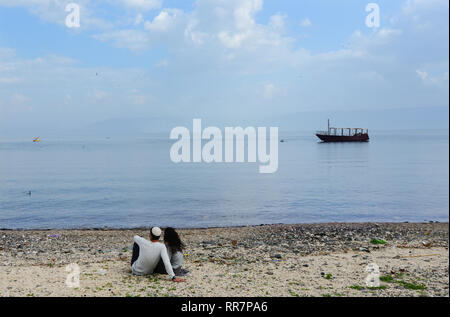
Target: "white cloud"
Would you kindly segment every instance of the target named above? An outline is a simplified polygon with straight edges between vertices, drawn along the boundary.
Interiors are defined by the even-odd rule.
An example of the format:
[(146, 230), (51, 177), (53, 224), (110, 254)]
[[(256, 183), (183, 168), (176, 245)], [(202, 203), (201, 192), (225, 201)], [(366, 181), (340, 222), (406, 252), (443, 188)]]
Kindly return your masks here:
[(177, 22), (178, 17), (182, 15), (182, 11), (181, 10), (173, 9), (168, 9), (160, 12), (153, 20), (154, 21), (146, 21), (144, 24), (145, 29), (149, 31), (165, 32), (174, 27)]
[(5, 84), (11, 84), (18, 83), (22, 81), (20, 78), (12, 77), (0, 77), (0, 83)]
[(411, 14), (415, 14), (419, 12), (420, 11), (427, 10), (431, 10), (448, 7), (446, 8), (448, 8), (449, 4), (448, 0), (408, 0), (403, 4), (403, 9), (404, 13)]
[(428, 73), (424, 71), (416, 70), (416, 72), (421, 79), (425, 81), (428, 77)]
[(389, 28), (384, 27), (374, 31), (369, 34), (364, 34), (359, 30), (357, 30), (350, 35), (349, 44), (353, 49), (376, 47), (385, 46), (391, 43), (396, 39), (397, 39), (403, 34), (403, 30), (399, 29), (395, 29)]
[(263, 94), (264, 98), (268, 99), (272, 98), (276, 94), (277, 90), (276, 86), (272, 83), (267, 83), (269, 84), (265, 84), (263, 90)]
[(99, 34), (93, 36), (94, 38), (99, 40), (103, 42), (112, 41), (116, 47), (129, 49), (133, 51), (143, 51), (147, 49), (149, 44), (149, 39), (146, 33), (143, 31), (132, 29), (127, 29), (123, 30), (120, 30)]
[(399, 17), (393, 21), (396, 23), (403, 23), (406, 21), (412, 21), (409, 25), (410, 29), (418, 34), (428, 33), (430, 35), (434, 33), (433, 37), (439, 34), (448, 33), (449, 26), (448, 25), (449, 0), (408, 0), (403, 4), (402, 14), (398, 16)]
[[(139, 21), (141, 13), (135, 18), (129, 17), (135, 15), (136, 11), (147, 11), (160, 8), (162, 4), (162, 0), (112, 0), (102, 1), (80, 0), (0, 0), (0, 6), (11, 7), (23, 7), (33, 14), (45, 21), (59, 24), (65, 27), (65, 20), (68, 13), (65, 10), (66, 5), (73, 2), (79, 5), (81, 14), (80, 19), (80, 29), (77, 29), (78, 32), (89, 29), (102, 30), (111, 30), (115, 27), (123, 25), (130, 19), (138, 25), (143, 21)], [(120, 7), (121, 13), (119, 16), (106, 17), (100, 17), (99, 12), (103, 13), (105, 10), (105, 5)], [(130, 10), (123, 10), (125, 8)]]
[(218, 36), (223, 45), (228, 48), (236, 48), (240, 47), (242, 43), (249, 35), (249, 33), (239, 33), (232, 35), (225, 31), (218, 33)]
[(7, 59), (13, 57), (15, 54), (15, 50), (10, 48), (0, 46), (0, 59)]
[(164, 60), (160, 60), (156, 65), (156, 67), (160, 67), (161, 68), (169, 66), (169, 62), (168, 59), (162, 59)]
[[(81, 67), (78, 62), (71, 59), (50, 55), (26, 60), (15, 55), (6, 61), (0, 57), (0, 70), (6, 62), (13, 65), (13, 69), (6, 71), (2, 78), (13, 78), (9, 73), (14, 73), (17, 78), (27, 78), (16, 83), (12, 86), (0, 84), (1, 116), (1, 125), (9, 124), (12, 128), (16, 125), (25, 128), (31, 125), (47, 125), (62, 120), (67, 123), (82, 124), (115, 116), (125, 115), (142, 108), (143, 100), (149, 101), (151, 92), (154, 88), (152, 84), (152, 79), (147, 77), (147, 73), (143, 70), (128, 68), (117, 68)], [(144, 94), (135, 94), (132, 98), (128, 92), (132, 89), (147, 92)]]
[(143, 15), (139, 13), (136, 17), (135, 20), (134, 25), (140, 25), (144, 20), (144, 19)]
[(185, 28), (184, 35), (185, 39), (195, 44), (196, 45), (202, 45), (208, 37), (208, 33), (200, 31), (196, 31), (196, 26), (197, 28), (198, 21), (193, 19), (194, 20), (189, 21), (187, 27)]
[(445, 81), (449, 81), (449, 72), (447, 71), (445, 72), (444, 73), (442, 79)]
[(133, 94), (132, 96), (131, 94), (131, 99), (132, 103), (138, 106), (141, 106), (146, 105), (152, 102), (153, 101), (153, 97), (148, 95), (140, 94)]
[(0, 0), (0, 6), (13, 7), (23, 7), (33, 14), (37, 16), (41, 19), (48, 22), (57, 23), (65, 27), (65, 20), (68, 13), (65, 10), (67, 4), (74, 2), (80, 6), (81, 17), (80, 21), (81, 29), (87, 29), (91, 28), (100, 29), (109, 29), (113, 27), (113, 24), (109, 21), (100, 18), (95, 16), (97, 6), (99, 3), (88, 0), (9, 0)]
[(364, 71), (360, 73), (358, 77), (363, 80), (374, 81), (380, 81), (384, 80), (384, 77), (376, 71), (371, 70), (373, 71), (368, 70), (370, 71)]
[(151, 10), (160, 8), (162, 4), (162, 0), (121, 0), (122, 3), (127, 7), (143, 10), (148, 11), (146, 10)]
[(284, 31), (285, 27), (285, 21), (287, 18), (287, 16), (279, 13), (274, 15), (273, 15), (270, 17), (269, 24), (270, 27), (278, 31)]
[(144, 22), (144, 30), (149, 32), (145, 35), (136, 28), (134, 34), (131, 29), (126, 30), (130, 37), (125, 36), (125, 32), (109, 31), (95, 37), (103, 41), (112, 40), (115, 46), (122, 47), (129, 47), (133, 50), (140, 49), (149, 49), (158, 45), (164, 45), (172, 49), (179, 49), (185, 45), (201, 46), (206, 43), (212, 49), (232, 49), (251, 48), (255, 50), (259, 47), (281, 46), (283, 42), (288, 43), (292, 40), (283, 36), (286, 16), (282, 14), (274, 14), (267, 25), (259, 24), (255, 22), (255, 14), (262, 9), (262, 0), (197, 0), (196, 5), (193, 11), (187, 12), (177, 9), (163, 9), (151, 20)]
[(426, 71), (420, 70), (416, 70), (416, 73), (420, 78), (424, 84), (428, 84), (435, 85), (439, 86), (442, 85), (448, 86), (449, 76), (449, 72), (447, 71), (443, 73), (434, 76), (430, 76), (428, 72)]
[(31, 103), (31, 99), (28, 97), (20, 93), (14, 93), (10, 96), (9, 100), (9, 104), (3, 105), (2, 104), (1, 111), (4, 113), (10, 111), (8, 112), (15, 113), (29, 113), (33, 111), (33, 106)]
[(103, 101), (107, 99), (108, 95), (108, 93), (104, 91), (100, 91), (102, 90), (98, 91), (95, 91), (94, 93), (94, 97), (96, 101)]
[(312, 22), (308, 19), (310, 18), (306, 18), (304, 19), (300, 22), (300, 26), (304, 27), (308, 27), (312, 26)]
[(241, 0), (239, 5), (235, 6), (233, 15), (234, 15), (237, 30), (238, 29), (247, 30), (255, 25), (254, 14), (259, 11), (262, 10), (263, 2), (262, 0)]
[(11, 99), (10, 99), (12, 104), (24, 104), (29, 102), (30, 100), (31, 99), (23, 95), (18, 93), (14, 93), (11, 97)]

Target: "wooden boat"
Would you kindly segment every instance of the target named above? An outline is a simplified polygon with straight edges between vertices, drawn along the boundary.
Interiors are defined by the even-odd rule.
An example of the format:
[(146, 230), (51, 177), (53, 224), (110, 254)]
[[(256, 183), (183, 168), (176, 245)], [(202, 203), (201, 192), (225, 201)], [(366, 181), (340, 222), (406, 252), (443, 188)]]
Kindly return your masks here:
[(328, 120), (328, 131), (316, 131), (316, 135), (321, 141), (326, 142), (365, 142), (369, 141), (368, 129), (362, 128), (342, 128), (330, 127), (330, 120)]

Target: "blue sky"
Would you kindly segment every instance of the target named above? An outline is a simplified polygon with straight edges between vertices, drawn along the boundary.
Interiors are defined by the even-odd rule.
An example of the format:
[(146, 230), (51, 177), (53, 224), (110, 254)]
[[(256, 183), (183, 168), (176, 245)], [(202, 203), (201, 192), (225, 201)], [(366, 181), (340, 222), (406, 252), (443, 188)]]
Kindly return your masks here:
[[(365, 25), (367, 1), (345, 0), (340, 1), (300, 0), (108, 0), (101, 1), (29, 0), (0, 0), (0, 122), (3, 132), (13, 135), (27, 129), (38, 131), (77, 129), (99, 122), (124, 118), (173, 118), (173, 126), (177, 125), (176, 118), (192, 118), (227, 117), (229, 122), (243, 118), (267, 118), (305, 112), (374, 111), (395, 111), (399, 109), (437, 107), (448, 110), (448, 29), (448, 0), (413, 0), (377, 1), (380, 11), (380, 28), (370, 28)], [(71, 1), (81, 6), (80, 28), (69, 29), (64, 22), (68, 13), (63, 9)]]

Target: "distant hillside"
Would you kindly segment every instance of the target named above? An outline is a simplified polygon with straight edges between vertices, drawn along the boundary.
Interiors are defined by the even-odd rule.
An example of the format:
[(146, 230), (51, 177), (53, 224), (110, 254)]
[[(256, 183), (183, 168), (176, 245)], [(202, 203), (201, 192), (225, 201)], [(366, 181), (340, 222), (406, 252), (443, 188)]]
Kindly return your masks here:
[(355, 127), (368, 128), (372, 130), (437, 129), (449, 129), (449, 111), (448, 107), (425, 107), (421, 108), (387, 110), (335, 111), (300, 112), (296, 113), (270, 116), (256, 115), (252, 117), (228, 116), (206, 116), (199, 114), (194, 116), (138, 117), (112, 118), (78, 127), (69, 121), (66, 125), (62, 122), (54, 123), (37, 121), (25, 126), (19, 126), (13, 122), (5, 122), (0, 125), (0, 138), (19, 137), (29, 138), (38, 136), (42, 137), (49, 136), (55, 137), (76, 136), (94, 136), (98, 137), (139, 135), (151, 133), (164, 133), (168, 135), (173, 127), (184, 126), (192, 130), (192, 119), (201, 117), (203, 128), (207, 126), (216, 126), (222, 128), (226, 126), (240, 126), (244, 127), (251, 126), (277, 126), (282, 131), (312, 131), (324, 129), (327, 125), (327, 119), (330, 118), (332, 126), (341, 127)]

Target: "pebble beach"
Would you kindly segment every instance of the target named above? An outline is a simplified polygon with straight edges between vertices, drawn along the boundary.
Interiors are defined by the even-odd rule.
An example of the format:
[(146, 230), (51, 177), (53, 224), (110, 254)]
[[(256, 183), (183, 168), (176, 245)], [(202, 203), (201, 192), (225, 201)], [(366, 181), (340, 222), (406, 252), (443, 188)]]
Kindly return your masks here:
[[(389, 297), (406, 296), (449, 297), (449, 278), (448, 223), (341, 223), (278, 225), (177, 230), (186, 246), (184, 253), (184, 267), (190, 270), (185, 283), (173, 283), (167, 275), (156, 274), (144, 277), (131, 275), (130, 264), (133, 236), (139, 235), (148, 239), (148, 229), (30, 230), (0, 230), (0, 296), (75, 296), (128, 297), (219, 296), (348, 297)], [(373, 263), (379, 268), (379, 286), (371, 286), (366, 283), (368, 266)], [(79, 268), (79, 284), (69, 287), (66, 283), (74, 264)]]

